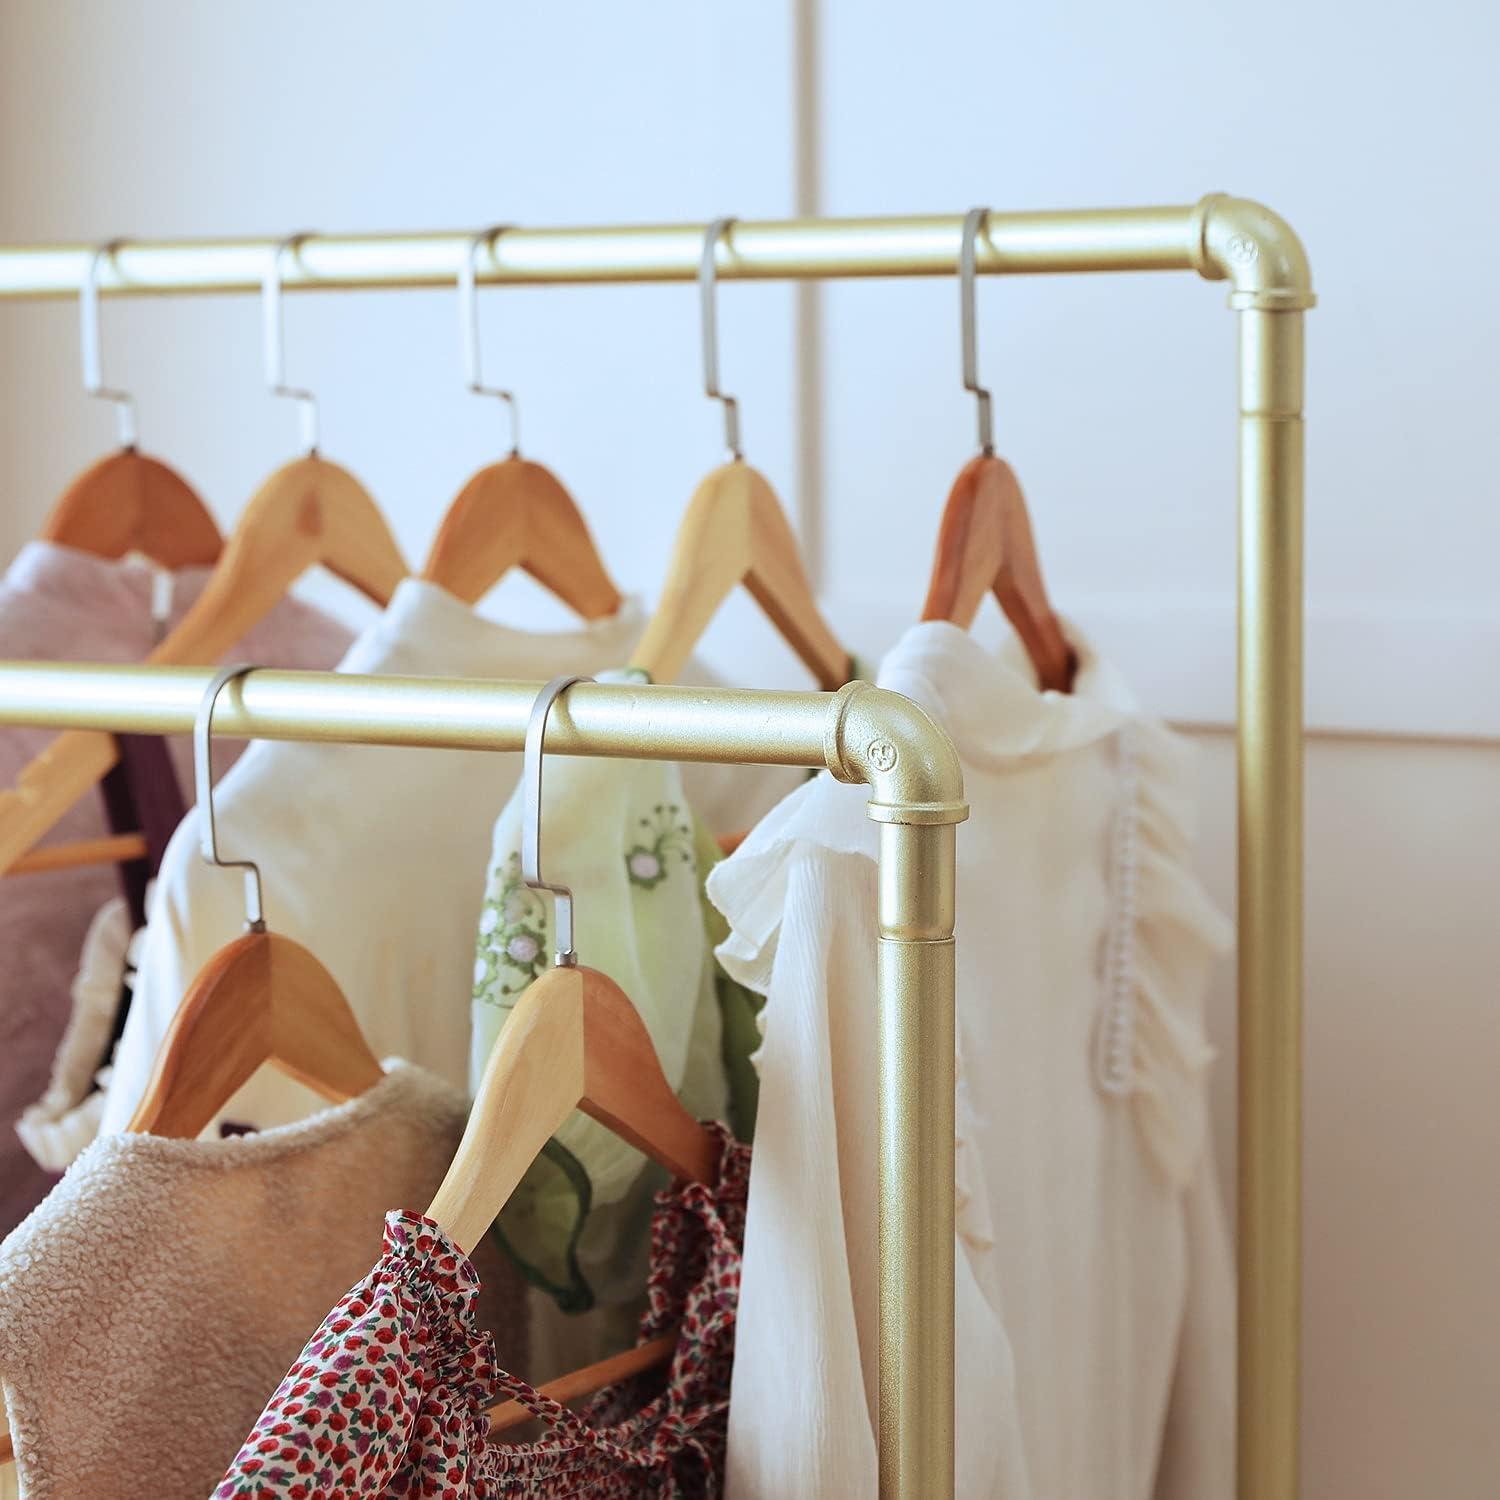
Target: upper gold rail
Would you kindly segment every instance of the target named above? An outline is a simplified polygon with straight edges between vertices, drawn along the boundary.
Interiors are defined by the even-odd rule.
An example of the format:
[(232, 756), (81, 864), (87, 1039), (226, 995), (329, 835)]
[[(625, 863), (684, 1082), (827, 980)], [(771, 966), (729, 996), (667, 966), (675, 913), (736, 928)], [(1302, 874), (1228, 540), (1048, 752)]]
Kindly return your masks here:
[[(1299, 242), (1282, 220), (1259, 204), (1216, 194), (1185, 206), (992, 213), (977, 246), (977, 270), (989, 274), (1192, 270), (1209, 279), (1229, 279), (1258, 305), (1306, 306), (1310, 297), (1310, 275)], [(719, 275), (726, 279), (830, 278), (951, 275), (957, 265), (963, 215), (737, 221), (718, 247)], [(706, 226), (682, 224), (508, 229), (476, 258), (481, 282), (517, 284), (691, 281), (696, 277)], [(286, 290), (452, 286), (472, 240), (473, 230), (307, 237), (285, 259)], [(279, 240), (255, 238), (123, 242), (100, 267), (99, 291), (108, 295), (259, 291), (267, 260)], [(76, 296), (96, 246), (64, 244), (0, 247), (0, 298)]]

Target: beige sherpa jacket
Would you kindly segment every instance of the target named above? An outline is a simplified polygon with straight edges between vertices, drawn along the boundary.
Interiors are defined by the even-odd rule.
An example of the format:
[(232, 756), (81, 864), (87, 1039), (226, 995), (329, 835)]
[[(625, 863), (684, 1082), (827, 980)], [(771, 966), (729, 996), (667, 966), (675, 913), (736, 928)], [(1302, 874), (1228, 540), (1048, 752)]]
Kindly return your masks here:
[[(366, 1095), (299, 1123), (236, 1139), (187, 1141), (114, 1134), (93, 1142), (39, 1207), (0, 1245), (0, 1380), (17, 1453), (16, 1474), (25, 1500), (202, 1500), (217, 1484), (278, 1383), (327, 1312), (381, 1254), (383, 1216), (390, 1207), (425, 1208), (453, 1156), (467, 1113), (466, 1101), (446, 1083), (398, 1061)], [(520, 1277), (507, 1262), (481, 1248), (477, 1258), (485, 1285), (479, 1313), (511, 1368), (525, 1360), (526, 1301)]]

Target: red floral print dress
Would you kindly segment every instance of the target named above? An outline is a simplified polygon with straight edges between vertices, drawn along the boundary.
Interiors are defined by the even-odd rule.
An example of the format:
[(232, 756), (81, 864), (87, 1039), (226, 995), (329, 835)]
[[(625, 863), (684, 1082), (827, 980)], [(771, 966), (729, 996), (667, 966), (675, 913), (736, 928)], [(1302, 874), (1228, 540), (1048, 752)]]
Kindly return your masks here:
[[(671, 1365), (603, 1390), (577, 1414), (498, 1368), (492, 1337), (476, 1329), (473, 1310), (479, 1282), (472, 1264), (436, 1223), (408, 1211), (387, 1214), (383, 1258), (334, 1308), (287, 1374), (214, 1493), (214, 1500), (328, 1500), (367, 1496), (439, 1497), (443, 1500), (493, 1500), (515, 1496), (658, 1497), (715, 1497), (721, 1494), (750, 1152), (718, 1125), (710, 1125), (722, 1145), (716, 1186), (680, 1182), (659, 1194), (653, 1223), (648, 1305), (640, 1330), (641, 1342), (680, 1330)], [(516, 1399), (549, 1425), (551, 1435), (535, 1443), (514, 1446), (488, 1440), (487, 1409), (505, 1398)]]

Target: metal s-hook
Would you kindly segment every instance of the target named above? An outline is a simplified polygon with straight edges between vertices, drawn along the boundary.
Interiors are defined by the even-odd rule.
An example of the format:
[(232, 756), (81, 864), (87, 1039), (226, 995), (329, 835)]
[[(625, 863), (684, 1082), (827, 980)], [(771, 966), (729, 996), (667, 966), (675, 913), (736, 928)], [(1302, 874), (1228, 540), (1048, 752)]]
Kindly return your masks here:
[(102, 260), (112, 257), (127, 242), (117, 239), (97, 248), (91, 255), (86, 274), (80, 286), (79, 310), (80, 316), (80, 347), (84, 390), (88, 396), (109, 401), (115, 405), (119, 442), (122, 449), (133, 452), (137, 444), (137, 430), (134, 398), (127, 391), (104, 386), (102, 374), (98, 276)]
[(286, 379), (282, 273), (281, 268), (284, 254), (289, 251), (295, 253), (310, 236), (306, 231), (289, 237), (277, 244), (270, 255), (262, 282), (263, 347), (265, 376), (270, 393), (274, 396), (294, 399), (299, 402), (303, 445), (308, 455), (316, 455), (319, 443), (319, 408), (315, 395), (308, 390), (287, 385)]
[(520, 453), (518, 405), (512, 391), (482, 384), (479, 313), (478, 309), (476, 259), (481, 247), (492, 247), (497, 238), (513, 225), (494, 225), (476, 234), (469, 244), (459, 267), (460, 318), (465, 364), (466, 388), (473, 395), (495, 397), (508, 405), (510, 420), (510, 457), (518, 457)]
[(265, 932), (261, 874), (257, 864), (249, 860), (225, 860), (219, 855), (213, 797), (212, 750), (212, 717), (217, 698), (225, 685), (257, 669), (252, 663), (224, 667), (216, 673), (206, 688), (195, 719), (193, 744), (196, 800), (200, 813), (200, 854), (205, 861), (220, 868), (244, 871), (246, 930), (253, 933)]
[(723, 403), (725, 422), (725, 441), (732, 460), (742, 460), (738, 401), (724, 393), (720, 383), (716, 294), (717, 282), (716, 252), (719, 241), (736, 221), (732, 216), (715, 220), (707, 226), (699, 272), (702, 344), (705, 396)]
[(545, 729), (550, 710), (561, 693), (575, 683), (594, 681), (587, 676), (560, 676), (547, 683), (538, 694), (529, 717), (524, 747), (522, 776), (523, 790), (521, 873), (525, 884), (531, 889), (549, 891), (555, 898), (555, 962), (558, 967), (574, 967), (577, 962), (574, 934), (573, 896), (570, 887), (545, 881), (540, 871), (540, 848), (542, 813), (542, 779)]
[(963, 227), (959, 261), (960, 298), (963, 382), (965, 390), (975, 395), (978, 402), (978, 438), (981, 452), (987, 457), (994, 453), (990, 390), (978, 384), (976, 322), (976, 241), (980, 229), (987, 224), (989, 209), (977, 206), (967, 213)]

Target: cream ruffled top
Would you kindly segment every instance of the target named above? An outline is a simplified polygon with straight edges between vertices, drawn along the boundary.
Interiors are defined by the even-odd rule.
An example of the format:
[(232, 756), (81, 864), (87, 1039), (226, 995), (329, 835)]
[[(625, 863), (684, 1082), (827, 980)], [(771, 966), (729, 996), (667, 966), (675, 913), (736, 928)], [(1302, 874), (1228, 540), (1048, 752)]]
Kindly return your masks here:
[[(1233, 1327), (1228, 1251), (1208, 1152), (1203, 988), (1231, 933), (1191, 870), (1194, 790), (1190, 746), (1140, 713), (1125, 683), (1074, 630), (1081, 665), (1072, 695), (1040, 692), (1018, 642), (993, 653), (955, 626), (935, 621), (911, 628), (881, 666), (879, 683), (920, 701), (948, 729), (961, 753), (972, 817), (958, 832), (958, 1087), (957, 1091), (959, 1492), (967, 1496), (1213, 1497), (1232, 1493), (1232, 1339), (1218, 1355), (1197, 1330)], [(875, 1382), (875, 825), (864, 816), (864, 792), (823, 777), (786, 799), (709, 879), (709, 893), (733, 929), (718, 955), (736, 979), (763, 993), (760, 1120), (752, 1178), (730, 1441), (731, 1487), (743, 1497), (873, 1489)], [(775, 1413), (805, 1407), (812, 1419), (791, 1432)], [(809, 1202), (842, 1207), (793, 1224)], [(808, 1141), (837, 1140), (837, 1153), (809, 1151)]]

